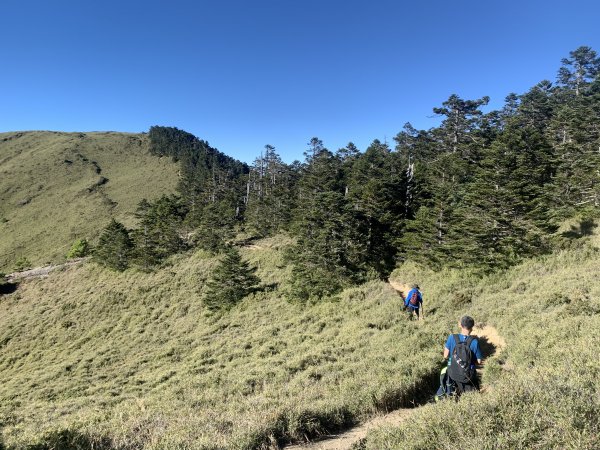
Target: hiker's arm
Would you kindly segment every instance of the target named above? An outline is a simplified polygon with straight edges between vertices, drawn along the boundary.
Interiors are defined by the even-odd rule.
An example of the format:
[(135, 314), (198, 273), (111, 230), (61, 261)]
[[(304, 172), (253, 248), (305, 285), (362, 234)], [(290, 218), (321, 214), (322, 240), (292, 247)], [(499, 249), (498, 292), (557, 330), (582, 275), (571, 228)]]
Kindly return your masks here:
[(483, 354), (481, 350), (481, 348), (479, 344), (479, 340), (477, 340), (477, 344), (475, 352), (475, 355), (477, 362), (478, 365), (482, 365), (483, 358)]
[(448, 359), (449, 355), (449, 349), (446, 347), (444, 347), (443, 356), (444, 359)]

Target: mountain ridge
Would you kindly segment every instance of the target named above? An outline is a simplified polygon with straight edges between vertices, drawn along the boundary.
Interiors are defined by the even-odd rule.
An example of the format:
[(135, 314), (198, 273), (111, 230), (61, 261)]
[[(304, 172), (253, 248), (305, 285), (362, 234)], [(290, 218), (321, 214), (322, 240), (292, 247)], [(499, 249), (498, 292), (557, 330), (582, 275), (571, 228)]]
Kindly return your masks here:
[(145, 134), (114, 132), (82, 132), (18, 131), (0, 133), (0, 236), (0, 271), (10, 271), (19, 259), (25, 259), (33, 265), (62, 261), (72, 243), (79, 238), (93, 239), (112, 217), (130, 224), (134, 223), (133, 212), (143, 198), (153, 199), (163, 194), (175, 192), (178, 166), (167, 158), (157, 158), (148, 152), (148, 139)]

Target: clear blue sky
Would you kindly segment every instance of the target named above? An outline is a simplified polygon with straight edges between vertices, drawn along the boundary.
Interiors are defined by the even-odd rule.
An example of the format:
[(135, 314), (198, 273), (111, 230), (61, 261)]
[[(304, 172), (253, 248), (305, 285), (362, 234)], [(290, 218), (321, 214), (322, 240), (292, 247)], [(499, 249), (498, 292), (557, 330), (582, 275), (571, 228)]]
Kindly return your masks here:
[(296, 0), (132, 1), (3, 0), (0, 9), (3, 18), (0, 28), (0, 131), (39, 130), (89, 131), (102, 130), (141, 132), (153, 125), (177, 126), (208, 141), (215, 148), (250, 163), (266, 144), (274, 145), (285, 160), (301, 159), (310, 137), (317, 136), (333, 151), (352, 140), (363, 151), (373, 139), (391, 140), (407, 121), (426, 129), (438, 124), (431, 111), (454, 93), (464, 98), (491, 97), (490, 107), (499, 108), (508, 92), (522, 93), (544, 78), (554, 81), (562, 57), (583, 44), (600, 51), (600, 2), (595, 0), (547, 1), (471, 1)]

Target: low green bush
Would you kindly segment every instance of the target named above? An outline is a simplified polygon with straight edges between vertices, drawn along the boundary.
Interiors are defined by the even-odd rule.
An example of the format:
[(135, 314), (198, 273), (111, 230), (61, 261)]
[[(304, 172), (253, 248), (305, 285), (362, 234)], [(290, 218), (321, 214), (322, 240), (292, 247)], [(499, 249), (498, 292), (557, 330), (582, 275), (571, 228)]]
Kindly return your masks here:
[(66, 256), (68, 260), (69, 259), (79, 258), (87, 256), (91, 253), (91, 249), (89, 244), (86, 239), (77, 239), (72, 245), (69, 251)]

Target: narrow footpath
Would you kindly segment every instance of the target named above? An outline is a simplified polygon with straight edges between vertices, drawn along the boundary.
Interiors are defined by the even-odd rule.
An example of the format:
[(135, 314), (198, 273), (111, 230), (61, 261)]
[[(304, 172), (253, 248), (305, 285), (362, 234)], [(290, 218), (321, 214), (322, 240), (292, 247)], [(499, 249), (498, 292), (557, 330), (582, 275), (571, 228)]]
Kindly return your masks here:
[(81, 264), (88, 260), (90, 257), (86, 257), (82, 258), (76, 258), (62, 264), (52, 265), (30, 269), (24, 271), (11, 273), (6, 275), (7, 282), (15, 282), (19, 280), (34, 278), (43, 278), (49, 276), (50, 272), (70, 266)]
[[(292, 445), (284, 447), (285, 450), (349, 450), (351, 446), (358, 443), (366, 437), (367, 433), (373, 429), (383, 426), (397, 426), (403, 423), (418, 407), (416, 408), (409, 408), (399, 409), (390, 413), (377, 416), (344, 432), (338, 434), (326, 436), (318, 441), (302, 444)], [(506, 345), (505, 341), (494, 327), (486, 325), (482, 326), (476, 326), (473, 331), (473, 334), (479, 337), (484, 344), (482, 349), (484, 353), (484, 359), (497, 352), (501, 351)], [(404, 297), (404, 294), (408, 292), (409, 286), (389, 280), (390, 285)]]

